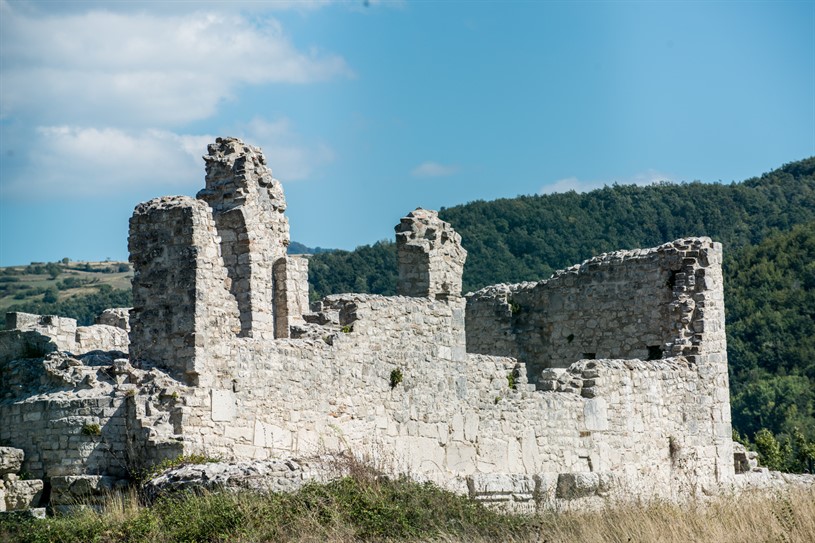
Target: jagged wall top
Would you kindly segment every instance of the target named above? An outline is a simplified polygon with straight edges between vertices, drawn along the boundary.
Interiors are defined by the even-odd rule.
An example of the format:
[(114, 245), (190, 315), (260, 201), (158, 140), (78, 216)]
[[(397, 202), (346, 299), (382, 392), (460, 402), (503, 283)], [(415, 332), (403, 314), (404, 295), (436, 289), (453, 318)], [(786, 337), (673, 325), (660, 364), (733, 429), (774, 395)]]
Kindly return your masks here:
[(285, 215), (286, 203), (281, 183), (274, 178), (260, 149), (235, 138), (216, 138), (216, 143), (208, 145), (208, 155), (203, 157), (206, 164), (206, 187), (196, 196), (210, 205), (221, 244), (221, 255), (231, 283), (230, 290), (238, 303), (241, 323), (241, 334), (245, 336), (272, 336), (276, 320), (282, 324), (284, 319), (276, 310), (272, 268), (285, 258), (289, 241), (289, 225)]
[(207, 201), (212, 205), (219, 200), (221, 204), (230, 204), (239, 205), (256, 195), (266, 208), (283, 213), (287, 207), (281, 183), (273, 177), (272, 173), (260, 148), (247, 144), (236, 138), (228, 137), (218, 137), (216, 142), (208, 145), (208, 155), (203, 157), (206, 164), (206, 188), (200, 191), (196, 197)]
[(450, 224), (440, 219), (436, 211), (418, 208), (404, 216), (395, 228), (398, 257), (398, 290), (401, 295), (438, 298), (459, 297), (461, 293), (463, 268), (467, 254), (461, 243), (461, 236), (455, 232)]

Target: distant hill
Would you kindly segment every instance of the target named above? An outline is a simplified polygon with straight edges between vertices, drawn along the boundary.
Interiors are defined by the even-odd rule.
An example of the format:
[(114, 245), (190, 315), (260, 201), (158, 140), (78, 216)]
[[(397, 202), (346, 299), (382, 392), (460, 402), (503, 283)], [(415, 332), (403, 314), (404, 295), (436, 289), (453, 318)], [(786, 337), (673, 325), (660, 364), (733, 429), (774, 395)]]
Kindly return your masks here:
[(131, 304), (130, 288), (133, 272), (128, 262), (72, 262), (66, 258), (59, 262), (45, 263), (33, 262), (26, 266), (16, 266), (0, 268), (0, 312), (21, 311), (42, 314), (55, 314), (75, 318), (83, 325), (92, 324), (95, 317), (103, 310), (110, 307), (125, 307)]
[(291, 241), (287, 249), (287, 254), (318, 254), (330, 252), (334, 251), (334, 249), (328, 249), (319, 247), (313, 248), (308, 247), (300, 243), (295, 241)]
[[(581, 194), (575, 192), (474, 202), (440, 210), (440, 215), (460, 233), (468, 255), (464, 273), (464, 291), (474, 290), (490, 284), (547, 278), (553, 272), (604, 252), (626, 248), (651, 247), (686, 236), (708, 236), (723, 243), (726, 253), (759, 242), (772, 232), (789, 230), (792, 226), (815, 219), (815, 156), (740, 183), (724, 184), (689, 183), (685, 184), (662, 183), (649, 186), (615, 185)], [(396, 286), (396, 259), (394, 242), (384, 241), (359, 247), (354, 251), (337, 251), (315, 256), (310, 263), (310, 279), (315, 296), (351, 291), (394, 294)]]

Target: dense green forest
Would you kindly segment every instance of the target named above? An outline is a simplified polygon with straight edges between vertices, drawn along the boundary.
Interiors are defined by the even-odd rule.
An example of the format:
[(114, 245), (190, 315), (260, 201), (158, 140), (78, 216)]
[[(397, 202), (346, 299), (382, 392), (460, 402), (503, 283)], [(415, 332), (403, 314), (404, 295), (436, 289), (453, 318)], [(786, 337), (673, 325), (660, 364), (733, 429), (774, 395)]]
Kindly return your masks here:
[[(474, 290), (490, 284), (547, 278), (552, 272), (604, 252), (623, 248), (652, 247), (681, 237), (706, 235), (723, 243), (726, 256), (724, 265), (734, 427), (742, 441), (748, 441), (759, 449), (765, 462), (773, 468), (812, 472), (815, 459), (815, 218), (815, 156), (738, 184), (661, 183), (652, 186), (614, 185), (583, 194), (569, 193), (475, 202), (441, 210), (439, 215), (461, 234), (468, 256), (464, 274), (464, 290)], [(396, 293), (396, 254), (394, 242), (383, 241), (351, 251), (334, 251), (313, 256), (309, 265), (313, 297), (342, 292)]]

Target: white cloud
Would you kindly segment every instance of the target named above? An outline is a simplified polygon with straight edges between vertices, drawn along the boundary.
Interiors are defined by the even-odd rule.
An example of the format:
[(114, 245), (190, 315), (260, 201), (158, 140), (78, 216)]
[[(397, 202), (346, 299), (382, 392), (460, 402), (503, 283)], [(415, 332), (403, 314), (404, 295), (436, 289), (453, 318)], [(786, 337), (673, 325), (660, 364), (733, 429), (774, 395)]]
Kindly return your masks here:
[(238, 135), (245, 140), (262, 148), (267, 161), (275, 176), (284, 182), (303, 180), (313, 176), (318, 169), (334, 160), (335, 154), (332, 148), (323, 143), (305, 144), (288, 119), (284, 118), (273, 121), (268, 121), (262, 118), (254, 118)]
[(539, 194), (565, 193), (573, 190), (579, 193), (588, 192), (616, 182), (622, 185), (628, 185), (632, 184), (642, 186), (649, 185), (663, 181), (673, 182), (674, 180), (672, 176), (651, 169), (645, 171), (624, 179), (619, 179), (611, 181), (601, 180), (582, 180), (575, 177), (571, 177), (560, 179), (545, 185), (539, 190)]
[(165, 126), (205, 118), (213, 114), (221, 101), (231, 99), (239, 86), (278, 83), (300, 84), (352, 75), (341, 56), (315, 51), (304, 52), (294, 46), (275, 19), (255, 17), (251, 20), (236, 14), (215, 12), (186, 14), (124, 13), (98, 10), (81, 13), (37, 14), (16, 9), (6, 1), (0, 1), (0, 60), (3, 66), (3, 99), (0, 105), (0, 118), (31, 115), (41, 124), (70, 123), (94, 123), (93, 119), (104, 119), (108, 125), (131, 123), (146, 126)]
[(11, 178), (3, 180), (3, 196), (12, 199), (84, 198), (110, 195), (153, 187), (170, 191), (191, 193), (203, 186), (204, 166), (201, 157), (206, 151), (206, 144), (215, 140), (211, 135), (179, 135), (171, 132), (151, 129), (130, 133), (118, 129), (65, 126), (49, 126), (37, 128), (36, 136), (29, 149), (28, 166)]
[(431, 161), (427, 161), (420, 164), (412, 170), (411, 174), (416, 177), (440, 177), (453, 175), (458, 172), (458, 167), (454, 165), (446, 165)]
[[(202, 159), (208, 143), (214, 142), (216, 136), (205, 134), (177, 134), (170, 131), (154, 129), (123, 130), (109, 127), (103, 128), (61, 125), (38, 127), (28, 146), (26, 164), (21, 171), (10, 173), (0, 181), (3, 197), (11, 200), (40, 199), (64, 199), (109, 196), (125, 192), (141, 191), (153, 186), (154, 196), (170, 193), (193, 194), (204, 185), (205, 170)], [(286, 118), (272, 121), (257, 118), (234, 135), (262, 148), (275, 175), (284, 182), (307, 179), (336, 157), (334, 151), (323, 143), (305, 144)]]

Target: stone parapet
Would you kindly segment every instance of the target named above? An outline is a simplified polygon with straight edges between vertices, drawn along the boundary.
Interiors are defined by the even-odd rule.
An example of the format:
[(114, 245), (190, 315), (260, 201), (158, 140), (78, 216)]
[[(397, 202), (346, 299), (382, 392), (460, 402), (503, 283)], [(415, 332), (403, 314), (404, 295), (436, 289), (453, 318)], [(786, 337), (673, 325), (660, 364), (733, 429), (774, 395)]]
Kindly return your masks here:
[(438, 214), (434, 211), (418, 208), (401, 219), (400, 224), (395, 227), (398, 258), (398, 277), (397, 290), (400, 295), (444, 299), (461, 297), (461, 290), (463, 268), (467, 253), (461, 245), (461, 238), (448, 223), (438, 218)]

